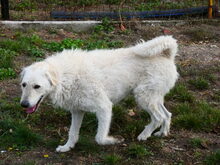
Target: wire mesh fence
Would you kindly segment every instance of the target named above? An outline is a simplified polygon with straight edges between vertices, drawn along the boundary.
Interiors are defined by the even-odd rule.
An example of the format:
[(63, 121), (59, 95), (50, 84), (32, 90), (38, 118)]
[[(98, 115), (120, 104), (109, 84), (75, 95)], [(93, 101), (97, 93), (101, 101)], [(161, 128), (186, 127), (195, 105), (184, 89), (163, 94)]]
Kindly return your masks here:
[(159, 18), (158, 17), (166, 19), (179, 18), (187, 17), (188, 18), (192, 16), (198, 15), (201, 17), (207, 17), (208, 9), (208, 0), (9, 0), (9, 6), (10, 20), (89, 20), (99, 20), (108, 17), (112, 19), (155, 19)]

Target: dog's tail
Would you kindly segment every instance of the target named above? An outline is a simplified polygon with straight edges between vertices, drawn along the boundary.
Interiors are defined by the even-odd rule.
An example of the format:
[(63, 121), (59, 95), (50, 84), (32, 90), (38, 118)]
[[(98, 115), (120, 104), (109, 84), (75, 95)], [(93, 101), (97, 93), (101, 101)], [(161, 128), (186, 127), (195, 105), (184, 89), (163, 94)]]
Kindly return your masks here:
[(176, 55), (178, 46), (176, 40), (171, 36), (159, 36), (161, 37), (157, 37), (149, 41), (140, 43), (131, 48), (134, 54), (143, 57), (149, 57), (160, 56), (164, 56), (169, 58), (174, 59)]

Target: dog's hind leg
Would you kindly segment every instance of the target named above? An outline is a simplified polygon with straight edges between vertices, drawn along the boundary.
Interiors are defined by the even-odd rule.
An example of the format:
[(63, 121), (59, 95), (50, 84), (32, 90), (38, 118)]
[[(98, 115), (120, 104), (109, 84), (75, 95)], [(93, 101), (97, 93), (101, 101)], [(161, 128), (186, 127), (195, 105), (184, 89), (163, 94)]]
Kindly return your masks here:
[(105, 104), (101, 105), (99, 110), (97, 110), (96, 114), (98, 121), (98, 128), (96, 136), (96, 140), (98, 144), (102, 145), (106, 145), (119, 143), (123, 140), (120, 140), (116, 138), (112, 137), (108, 135), (110, 127), (111, 120), (112, 114), (112, 103), (110, 101), (106, 101)]
[(150, 114), (151, 120), (150, 124), (145, 126), (145, 128), (142, 132), (138, 137), (138, 140), (145, 140), (149, 137), (150, 137), (154, 130), (161, 126), (166, 118), (166, 117), (165, 113), (161, 110), (160, 106), (162, 101), (162, 98), (160, 94), (158, 94), (158, 92), (151, 90), (147, 90), (147, 88), (143, 88), (143, 86), (139, 86), (139, 87), (135, 89), (134, 94), (137, 102), (140, 107), (141, 108), (146, 111)]
[(77, 112), (72, 112), (72, 119), (70, 128), (69, 132), (69, 136), (68, 140), (66, 144), (62, 146), (58, 146), (56, 149), (57, 152), (66, 152), (70, 150), (70, 149), (74, 147), (77, 142), (79, 138), (79, 132), (83, 118), (84, 114), (84, 112), (79, 111)]
[(160, 109), (163, 113), (164, 111), (164, 113), (166, 117), (164, 120), (160, 130), (157, 132), (153, 134), (156, 136), (167, 136), (169, 133), (170, 129), (171, 117), (172, 115), (166, 108), (163, 104), (160, 105)]

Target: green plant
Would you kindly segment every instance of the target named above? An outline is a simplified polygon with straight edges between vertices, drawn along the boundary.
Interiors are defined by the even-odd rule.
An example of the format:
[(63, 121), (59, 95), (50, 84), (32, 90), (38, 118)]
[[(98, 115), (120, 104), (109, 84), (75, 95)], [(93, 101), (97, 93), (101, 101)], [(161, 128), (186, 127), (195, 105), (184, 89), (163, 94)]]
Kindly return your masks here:
[(217, 36), (213, 33), (214, 32), (203, 28), (193, 28), (189, 30), (188, 30), (185, 32), (183, 33), (187, 35), (191, 38), (191, 40), (195, 41), (199, 41), (210, 40), (217, 39)]
[(144, 156), (148, 156), (153, 155), (153, 153), (145, 148), (144, 146), (135, 144), (133, 143), (134, 144), (130, 144), (128, 150), (128, 155), (132, 157), (139, 158), (143, 158)]
[(202, 77), (197, 78), (192, 80), (187, 81), (197, 89), (202, 90), (208, 89), (209, 87), (209, 82)]
[(200, 138), (191, 138), (189, 141), (192, 147), (199, 148), (197, 147), (202, 147), (202, 146), (206, 141), (204, 139)]
[(37, 4), (34, 2), (29, 1), (31, 0), (23, 0), (17, 3), (11, 3), (13, 4), (12, 7), (13, 9), (17, 11), (32, 10), (37, 8)]
[(99, 25), (98, 25), (94, 28), (94, 32), (98, 33), (101, 32), (111, 32), (115, 29), (114, 28), (112, 24), (108, 18), (105, 18), (101, 21), (103, 22)]
[(220, 150), (217, 150), (217, 151), (207, 156), (204, 161), (204, 164), (209, 165), (219, 165), (220, 159)]
[(197, 102), (194, 104), (184, 103), (180, 104), (174, 109), (173, 113), (175, 116), (173, 119), (173, 125), (178, 128), (183, 128), (191, 130), (202, 131), (210, 131), (216, 128), (217, 128), (220, 123), (220, 111), (205, 102)]
[(120, 156), (115, 154), (110, 154), (112, 155), (107, 155), (103, 158), (104, 164), (111, 165), (119, 164), (119, 163), (121, 159), (121, 157)]
[(76, 145), (75, 149), (84, 154), (89, 154), (87, 153), (93, 154), (91, 153), (96, 153), (100, 152), (100, 146), (95, 143), (95, 142), (91, 140), (93, 138), (90, 136), (80, 136), (79, 141)]
[(0, 146), (3, 147), (8, 147), (17, 148), (21, 150), (35, 146), (38, 144), (42, 143), (42, 137), (37, 134), (31, 131), (24, 123), (10, 119), (5, 119), (0, 121), (0, 133), (1, 139)]
[(166, 95), (166, 99), (171, 100), (176, 100), (180, 102), (192, 102), (194, 101), (194, 97), (191, 93), (191, 92), (188, 91), (185, 85), (181, 84), (177, 84), (170, 92), (170, 93)]
[(67, 39), (65, 39), (60, 42), (53, 42), (45, 43), (43, 46), (46, 50), (51, 51), (62, 51), (64, 49), (71, 49), (82, 48), (85, 43), (85, 41), (78, 39), (74, 40), (76, 39), (65, 38)]
[(43, 57), (44, 56), (44, 52), (40, 49), (35, 46), (31, 46), (33, 47), (30, 47), (27, 49), (28, 53), (26, 54), (36, 57)]
[(76, 4), (76, 5), (81, 6), (89, 6), (97, 4), (97, 1), (95, 0), (78, 0)]
[(11, 68), (6, 68), (8, 69), (2, 68), (0, 68), (0, 80), (1, 80), (9, 78), (15, 78), (16, 74), (14, 70)]
[(0, 48), (0, 68), (6, 68), (4, 69), (11, 68), (12, 68), (13, 64), (14, 55), (15, 57), (16, 53), (13, 51), (11, 51), (6, 49)]

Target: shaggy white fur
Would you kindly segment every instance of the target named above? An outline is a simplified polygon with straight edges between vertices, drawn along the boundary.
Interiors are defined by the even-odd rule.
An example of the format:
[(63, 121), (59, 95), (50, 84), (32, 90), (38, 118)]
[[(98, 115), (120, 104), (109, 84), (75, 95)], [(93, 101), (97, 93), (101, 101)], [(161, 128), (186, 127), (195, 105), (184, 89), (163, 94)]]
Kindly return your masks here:
[(120, 101), (127, 95), (132, 92), (134, 95), (137, 103), (141, 108), (149, 113), (151, 117), (151, 123), (145, 127), (142, 133), (138, 136), (138, 140), (145, 140), (150, 137), (154, 130), (161, 126), (160, 130), (153, 135), (162, 136), (168, 135), (170, 127), (171, 115), (164, 106), (164, 97), (174, 85), (178, 77), (174, 60), (177, 50), (177, 41), (170, 36), (161, 36), (147, 42), (143, 42), (128, 48), (124, 48), (108, 50), (95, 50), (91, 51), (75, 50), (65, 50), (50, 57), (41, 62), (35, 63), (25, 68), (21, 74), (22, 80), (22, 90), (21, 105), (27, 108), (28, 114), (36, 111), (41, 101), (47, 96), (49, 96), (54, 105), (61, 107), (71, 112), (72, 116), (72, 121), (69, 133), (69, 138), (67, 142), (64, 146), (58, 146), (56, 151), (61, 152), (65, 152), (74, 147), (79, 137), (79, 130), (82, 122), (83, 116), (85, 112), (95, 112), (98, 120), (98, 128), (96, 138), (97, 143), (102, 145), (119, 143), (121, 141), (108, 135), (112, 113), (112, 105)]

